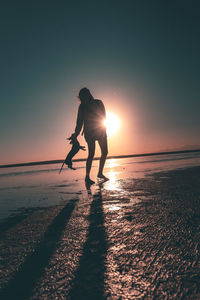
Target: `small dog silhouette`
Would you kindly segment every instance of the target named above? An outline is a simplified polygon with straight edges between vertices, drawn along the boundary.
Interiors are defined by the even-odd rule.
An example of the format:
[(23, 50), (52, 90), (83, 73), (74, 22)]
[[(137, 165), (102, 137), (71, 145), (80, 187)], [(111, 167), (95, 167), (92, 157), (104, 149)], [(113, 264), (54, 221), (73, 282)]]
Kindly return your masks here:
[(66, 158), (63, 163), (59, 173), (61, 172), (64, 165), (65, 163), (68, 167), (69, 168), (74, 170), (76, 169), (72, 167), (72, 159), (78, 152), (80, 150), (86, 151), (85, 146), (81, 146), (77, 139), (77, 138), (72, 135), (70, 135), (72, 136), (67, 139), (70, 140), (70, 144), (72, 144), (72, 147)]

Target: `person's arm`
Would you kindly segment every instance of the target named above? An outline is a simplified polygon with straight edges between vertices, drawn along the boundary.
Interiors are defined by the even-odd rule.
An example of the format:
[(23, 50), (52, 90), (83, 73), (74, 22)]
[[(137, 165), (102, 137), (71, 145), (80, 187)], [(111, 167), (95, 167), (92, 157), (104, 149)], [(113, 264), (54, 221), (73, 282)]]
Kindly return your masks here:
[(76, 137), (78, 136), (82, 128), (83, 124), (83, 111), (81, 106), (80, 104), (78, 111), (76, 124), (75, 131), (73, 135)]

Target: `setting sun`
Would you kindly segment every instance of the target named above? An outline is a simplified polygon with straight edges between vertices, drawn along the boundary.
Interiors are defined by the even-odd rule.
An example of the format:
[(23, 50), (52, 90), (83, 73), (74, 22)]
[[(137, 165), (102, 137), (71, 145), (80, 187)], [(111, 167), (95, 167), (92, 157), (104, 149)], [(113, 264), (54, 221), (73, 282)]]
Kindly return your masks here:
[(107, 131), (107, 135), (110, 137), (112, 136), (119, 130), (120, 126), (120, 120), (115, 114), (108, 112), (106, 114), (106, 121), (105, 119), (104, 124), (106, 127)]

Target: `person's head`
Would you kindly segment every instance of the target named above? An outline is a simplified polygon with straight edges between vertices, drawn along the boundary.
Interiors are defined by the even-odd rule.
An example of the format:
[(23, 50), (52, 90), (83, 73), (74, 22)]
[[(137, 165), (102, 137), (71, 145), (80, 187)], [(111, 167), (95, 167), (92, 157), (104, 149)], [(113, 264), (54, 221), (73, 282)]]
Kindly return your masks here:
[(93, 96), (91, 95), (90, 90), (85, 87), (83, 88), (79, 91), (79, 96), (78, 96), (81, 102), (81, 104), (83, 104), (87, 105), (89, 102), (89, 101), (93, 100)]

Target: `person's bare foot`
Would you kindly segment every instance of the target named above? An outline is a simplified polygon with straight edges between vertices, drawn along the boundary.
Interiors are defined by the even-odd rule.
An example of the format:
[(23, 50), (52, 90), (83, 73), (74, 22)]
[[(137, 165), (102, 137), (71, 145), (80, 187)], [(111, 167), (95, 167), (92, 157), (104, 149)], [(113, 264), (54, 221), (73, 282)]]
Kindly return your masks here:
[(103, 179), (104, 181), (108, 181), (110, 179), (108, 178), (102, 174), (98, 174), (97, 176), (99, 179)]
[(95, 182), (88, 177), (90, 176), (86, 176), (85, 178), (85, 182), (90, 185), (95, 184)]

